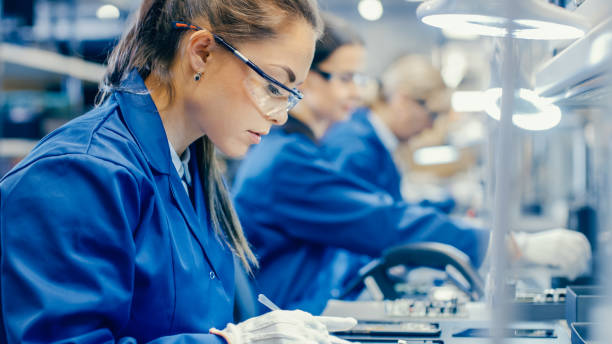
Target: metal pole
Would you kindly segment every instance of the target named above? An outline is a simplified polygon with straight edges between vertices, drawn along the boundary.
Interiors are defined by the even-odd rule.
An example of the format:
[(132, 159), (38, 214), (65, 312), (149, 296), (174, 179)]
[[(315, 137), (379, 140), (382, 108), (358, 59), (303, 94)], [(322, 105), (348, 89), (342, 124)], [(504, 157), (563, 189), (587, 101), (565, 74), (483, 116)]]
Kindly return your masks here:
[(507, 19), (507, 35), (503, 38), (502, 83), (501, 116), (499, 126), (499, 133), (496, 152), (495, 200), (494, 205), (492, 241), (492, 261), (491, 280), (493, 284), (493, 293), (492, 322), (491, 327), (493, 343), (500, 344), (504, 341), (504, 330), (511, 319), (509, 306), (505, 289), (505, 279), (508, 261), (508, 256), (506, 244), (506, 239), (509, 232), (510, 212), (510, 197), (512, 189), (512, 165), (510, 160), (513, 156), (512, 137), (513, 126), (512, 119), (514, 106), (515, 84), (515, 75), (517, 60), (515, 53), (515, 43), (512, 34), (512, 2), (508, 0), (506, 9)]
[[(3, 14), (4, 4), (4, 0), (0, 0), (0, 44), (4, 42), (4, 18)], [(4, 62), (1, 56), (0, 58), (0, 95), (2, 95), (4, 91)], [(0, 151), (2, 151), (2, 141), (4, 129), (3, 127), (4, 117), (0, 111)], [(0, 109), (4, 104), (4, 99), (3, 96), (0, 100)], [(0, 171), (0, 175), (2, 175), (4, 171)]]
[[(612, 257), (612, 230), (610, 226), (612, 209), (612, 197), (609, 192), (598, 195), (599, 201), (597, 209), (598, 213), (597, 239), (597, 262), (595, 274), (601, 278), (601, 282), (607, 292), (605, 301), (596, 309), (590, 315), (590, 320), (598, 324), (595, 335), (598, 342), (605, 343), (609, 342), (612, 337), (612, 327), (608, 325), (609, 320), (612, 316), (612, 264), (610, 260)], [(600, 179), (599, 183), (605, 185), (602, 189), (608, 192), (612, 184), (612, 173), (609, 168), (612, 164), (609, 159), (612, 157), (612, 139), (609, 138), (609, 133), (612, 128), (611, 119), (607, 116), (612, 109), (612, 99), (607, 96), (603, 109), (603, 114), (599, 119), (601, 126), (607, 129), (598, 132), (599, 139), (604, 147), (599, 147), (599, 150), (605, 155), (600, 162), (597, 173)], [(611, 81), (608, 87), (612, 87)]]

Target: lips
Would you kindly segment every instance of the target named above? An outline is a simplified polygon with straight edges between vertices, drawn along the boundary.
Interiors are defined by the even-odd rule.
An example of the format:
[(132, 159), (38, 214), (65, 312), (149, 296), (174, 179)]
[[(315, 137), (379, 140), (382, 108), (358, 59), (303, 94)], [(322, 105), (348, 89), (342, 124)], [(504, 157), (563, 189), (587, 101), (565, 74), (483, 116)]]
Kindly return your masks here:
[(248, 130), (249, 136), (252, 142), (252, 143), (257, 144), (261, 141), (261, 137), (267, 134), (267, 132), (262, 132), (264, 131), (259, 132), (259, 131)]

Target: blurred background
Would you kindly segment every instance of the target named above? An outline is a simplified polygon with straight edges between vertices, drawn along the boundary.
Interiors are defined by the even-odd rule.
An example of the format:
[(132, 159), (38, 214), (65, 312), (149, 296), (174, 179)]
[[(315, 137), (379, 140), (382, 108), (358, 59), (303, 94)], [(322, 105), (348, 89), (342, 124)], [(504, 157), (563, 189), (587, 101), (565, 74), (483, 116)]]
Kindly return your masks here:
[[(452, 92), (452, 107), (448, 114), (438, 119), (433, 128), (400, 149), (398, 157), (405, 169), (405, 196), (410, 199), (430, 198), (449, 193), (456, 197), (461, 213), (486, 216), (487, 184), (494, 172), (490, 163), (497, 123), (487, 106), (499, 104), (489, 90), (501, 86), (500, 39), (439, 29), (423, 23), (415, 16), (419, 1), (393, 0), (320, 0), (320, 7), (349, 21), (364, 36), (368, 52), (367, 74), (376, 79), (388, 64), (404, 54), (421, 54), (429, 58), (441, 71), (445, 82)], [(39, 139), (75, 116), (93, 107), (105, 60), (140, 1), (127, 0), (1, 0), (0, 34), (2, 44), (0, 51), (0, 173), (4, 173), (32, 148)], [(565, 59), (548, 69), (542, 69), (575, 40), (521, 40), (516, 43), (520, 52), (516, 69), (520, 89), (548, 91), (547, 99), (554, 99), (563, 114), (537, 131), (514, 127), (516, 144), (513, 175), (523, 182), (514, 190), (512, 214), (520, 227), (564, 226), (569, 223), (575, 226), (594, 226), (595, 204), (602, 204), (602, 193), (609, 189), (607, 175), (609, 124), (604, 110), (608, 92), (603, 79), (571, 92), (570, 86), (580, 85), (603, 71), (588, 69), (580, 56)], [(558, 0), (550, 2), (588, 17), (593, 27), (609, 18), (609, 0)], [(610, 41), (602, 41), (596, 48), (600, 66), (610, 57)], [(519, 99), (517, 107), (534, 113), (532, 104)]]
[[(417, 18), (416, 9), (423, 2), (402, 0), (319, 0), (322, 8), (349, 21), (364, 37), (368, 51), (367, 74), (376, 79), (387, 65), (404, 54), (422, 54), (441, 70), (446, 85), (452, 91), (452, 106), (448, 114), (439, 118), (433, 127), (399, 150), (398, 159), (404, 168), (405, 197), (411, 199), (455, 197), (460, 214), (486, 221), (488, 210), (484, 205), (491, 200), (492, 157), (497, 129), (491, 106), (499, 106), (499, 99), (490, 90), (501, 86), (501, 39), (474, 35), (454, 30), (443, 30), (424, 24)], [(521, 182), (511, 196), (513, 226), (524, 228), (567, 226), (576, 227), (592, 238), (597, 215), (607, 225), (607, 212), (596, 213), (596, 208), (608, 201), (609, 125), (605, 109), (609, 88), (603, 78), (593, 83), (593, 75), (600, 75), (610, 56), (610, 41), (603, 41), (597, 46), (589, 45), (586, 49), (597, 49), (598, 69), (593, 70), (579, 55), (564, 59), (546, 67), (575, 40), (521, 40), (516, 42), (519, 53), (515, 70), (518, 76), (518, 87), (554, 100), (562, 115), (539, 123), (542, 128), (514, 128), (513, 176)], [(105, 61), (130, 17), (141, 2), (132, 0), (1, 0), (0, 51), (0, 173), (4, 173), (31, 149), (40, 138), (67, 121), (93, 107)], [(611, 5), (605, 0), (556, 0), (548, 1), (589, 18), (593, 27), (609, 18)], [(516, 106), (527, 113), (537, 113), (532, 104), (519, 97)], [(571, 86), (581, 86), (572, 91)]]
[[(513, 70), (517, 78), (515, 113), (523, 115), (522, 120), (515, 117), (512, 132), (513, 148), (507, 164), (513, 185), (509, 198), (510, 227), (524, 230), (560, 227), (575, 229), (586, 235), (594, 250), (593, 273), (582, 281), (587, 284), (600, 283), (606, 269), (600, 263), (609, 261), (612, 220), (612, 135), (610, 71), (612, 64), (612, 0), (533, 0), (551, 3), (581, 16), (588, 21), (587, 35), (583, 38), (567, 40), (518, 40), (514, 43), (517, 54)], [(350, 22), (364, 37), (368, 53), (366, 73), (375, 80), (392, 61), (405, 54), (420, 54), (425, 56), (439, 69), (450, 92), (450, 111), (437, 119), (432, 128), (399, 149), (397, 158), (403, 170), (404, 196), (408, 200), (453, 198), (456, 202), (455, 215), (489, 225), (495, 172), (494, 163), (498, 132), (502, 58), (500, 38), (479, 36), (457, 30), (447, 31), (424, 24), (417, 17), (417, 7), (423, 2), (403, 0), (319, 0), (322, 8)], [(130, 0), (0, 0), (0, 172), (1, 176), (31, 150), (42, 137), (69, 120), (93, 107), (106, 59), (140, 1)], [(236, 162), (227, 161), (229, 181)]]

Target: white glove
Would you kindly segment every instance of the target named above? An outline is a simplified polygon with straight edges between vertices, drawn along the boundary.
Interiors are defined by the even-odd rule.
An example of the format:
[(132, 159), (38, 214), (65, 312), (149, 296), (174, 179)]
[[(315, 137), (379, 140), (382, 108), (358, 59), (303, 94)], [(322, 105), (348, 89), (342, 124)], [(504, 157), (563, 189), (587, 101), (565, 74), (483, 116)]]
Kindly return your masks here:
[(214, 328), (209, 331), (224, 338), (228, 344), (246, 344), (259, 343), (274, 344), (297, 343), (322, 344), (351, 344), (346, 341), (329, 334), (329, 332), (348, 330), (356, 325), (357, 321), (353, 318), (314, 316), (306, 312), (298, 310), (293, 311), (277, 310), (247, 320), (238, 324), (228, 324), (225, 329), (219, 330)]
[(514, 237), (520, 253), (521, 259), (527, 262), (536, 264), (549, 265), (560, 268), (562, 274), (572, 280), (584, 273), (588, 270), (591, 257), (591, 247), (588, 241), (584, 235), (578, 232), (566, 229), (559, 228), (535, 233), (515, 233)]

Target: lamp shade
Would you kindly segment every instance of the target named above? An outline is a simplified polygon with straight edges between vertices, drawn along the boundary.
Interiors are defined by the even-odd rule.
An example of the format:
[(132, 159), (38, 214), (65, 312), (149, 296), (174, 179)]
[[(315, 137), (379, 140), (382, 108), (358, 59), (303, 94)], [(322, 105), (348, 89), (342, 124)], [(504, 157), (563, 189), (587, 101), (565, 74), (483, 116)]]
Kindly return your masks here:
[[(426, 24), (462, 34), (473, 34), (499, 37), (507, 35), (508, 17), (506, 0), (428, 0), (417, 7), (417, 17)], [(513, 37), (521, 39), (539, 39), (543, 40), (564, 39), (576, 39), (582, 37), (590, 26), (588, 21), (577, 14), (541, 0), (512, 0), (512, 21), (509, 26)]]

